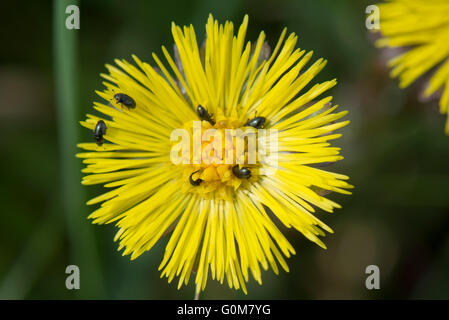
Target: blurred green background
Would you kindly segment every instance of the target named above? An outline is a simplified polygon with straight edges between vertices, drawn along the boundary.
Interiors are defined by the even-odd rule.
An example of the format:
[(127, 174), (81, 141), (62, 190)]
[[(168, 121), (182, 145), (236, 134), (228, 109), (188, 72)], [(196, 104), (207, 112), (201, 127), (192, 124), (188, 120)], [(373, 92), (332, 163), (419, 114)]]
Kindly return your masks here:
[[(345, 159), (330, 169), (349, 175), (356, 188), (352, 196), (329, 195), (344, 207), (331, 215), (319, 212), (318, 216), (335, 229), (335, 234), (326, 237), (327, 250), (322, 250), (295, 231), (284, 230), (298, 254), (288, 260), (291, 272), (276, 276), (270, 271), (263, 273), (263, 287), (250, 280), (247, 296), (210, 280), (202, 299), (368, 299), (449, 298), (449, 137), (444, 135), (444, 117), (438, 114), (437, 101), (423, 102), (418, 100), (422, 81), (404, 91), (388, 75), (385, 60), (389, 53), (376, 50), (365, 27), (365, 7), (373, 2), (357, 0), (275, 0), (111, 1), (88, 0), (80, 2), (81, 30), (75, 31), (78, 43), (73, 54), (78, 57), (77, 120), (81, 120), (97, 98), (93, 90), (102, 88), (100, 73), (105, 71), (104, 64), (136, 54), (143, 60), (152, 61), (151, 52), (161, 53), (160, 45), (172, 46), (170, 23), (193, 24), (200, 39), (204, 34), (204, 25), (210, 11), (221, 21), (228, 19), (239, 25), (246, 12), (250, 18), (248, 39), (255, 39), (261, 30), (266, 31), (269, 44), (274, 45), (284, 26), (299, 35), (299, 47), (316, 52), (314, 58), (325, 57), (329, 62), (316, 81), (338, 78), (339, 85), (331, 91), (335, 101), (350, 112), (348, 118), (353, 122), (343, 129), (344, 136), (336, 144), (342, 147)], [(66, 299), (89, 298), (112, 299), (192, 299), (194, 291), (192, 283), (178, 291), (175, 282), (168, 284), (165, 278), (160, 279), (157, 268), (162, 258), (165, 241), (161, 241), (152, 251), (132, 262), (117, 251), (117, 244), (113, 242), (114, 225), (93, 226), (86, 218), (90, 210), (83, 202), (101, 192), (101, 187), (70, 186), (78, 194), (64, 202), (64, 182), (59, 133), (66, 127), (56, 107), (52, 24), (53, 6), (51, 1), (23, 1), (2, 3), (2, 11), (7, 15), (2, 21), (2, 45), (0, 51), (0, 205), (0, 299)], [(79, 265), (81, 270), (81, 290), (71, 292), (65, 288), (65, 267), (71, 264)], [(371, 264), (379, 265), (381, 274), (381, 289), (369, 291), (365, 287), (365, 267)], [(81, 141), (92, 140), (91, 133), (78, 126)], [(82, 197), (82, 203), (66, 208), (76, 197)], [(81, 169), (81, 160), (68, 157), (74, 162)]]

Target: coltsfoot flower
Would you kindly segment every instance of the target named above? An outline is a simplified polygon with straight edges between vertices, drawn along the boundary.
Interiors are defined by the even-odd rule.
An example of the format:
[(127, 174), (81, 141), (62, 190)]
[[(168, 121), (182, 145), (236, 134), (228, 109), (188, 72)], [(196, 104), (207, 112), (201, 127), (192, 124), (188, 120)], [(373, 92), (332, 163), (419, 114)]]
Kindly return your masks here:
[[(392, 68), (391, 77), (399, 77), (401, 89), (406, 87), (428, 72), (434, 72), (424, 92), (424, 97), (429, 97), (441, 90), (439, 105), (441, 114), (449, 114), (449, 1), (445, 0), (391, 0), (379, 5), (380, 15), (380, 30), (383, 37), (376, 42), (377, 47), (388, 47), (392, 48), (403, 47), (404, 51), (389, 61), (388, 65)], [(449, 135), (449, 116), (446, 123), (445, 131)]]
[[(308, 239), (325, 248), (319, 237), (333, 230), (313, 215), (317, 207), (330, 213), (340, 205), (322, 196), (330, 191), (349, 194), (348, 176), (323, 170), (319, 165), (341, 160), (340, 149), (330, 145), (329, 141), (341, 137), (336, 131), (350, 121), (339, 121), (347, 111), (336, 112), (337, 106), (332, 106), (332, 97), (317, 98), (336, 84), (336, 79), (312, 85), (312, 80), (327, 63), (320, 58), (307, 68), (313, 53), (295, 48), (298, 37), (292, 33), (287, 38), (285, 28), (272, 54), (265, 40), (265, 34), (261, 32), (255, 44), (245, 42), (248, 20), (246, 15), (236, 35), (231, 21), (221, 25), (210, 15), (206, 27), (207, 36), (203, 46), (199, 47), (192, 25), (181, 28), (173, 23), (172, 32), (175, 43), (174, 60), (164, 46), (162, 52), (170, 69), (153, 53), (154, 67), (133, 56), (136, 66), (124, 60), (115, 60), (118, 67), (107, 65), (109, 74), (103, 74), (105, 89), (96, 93), (106, 101), (94, 103), (94, 108), (104, 116), (88, 115), (82, 125), (95, 132), (96, 142), (78, 144), (86, 151), (78, 155), (87, 166), (82, 171), (87, 174), (81, 182), (86, 185), (101, 184), (112, 190), (89, 201), (89, 205), (101, 203), (100, 207), (89, 216), (95, 224), (115, 223), (119, 229), (114, 239), (120, 243), (119, 250), (134, 259), (152, 248), (161, 237), (171, 234), (159, 269), (170, 283), (178, 275), (178, 289), (194, 274), (197, 291), (204, 289), (209, 275), (222, 283), (225, 279), (231, 288), (246, 290), (249, 273), (257, 282), (262, 283), (261, 270), (271, 268), (277, 274), (280, 266), (289, 271), (285, 258), (296, 252), (276, 225), (297, 229)], [(171, 140), (174, 130), (182, 129), (194, 135), (193, 128), (199, 125), (201, 130), (215, 129), (219, 137), (227, 131), (249, 128), (271, 130), (276, 133), (274, 156), (278, 162), (263, 161), (265, 156), (258, 157), (255, 163), (239, 165), (236, 157), (233, 163), (195, 161), (193, 152), (176, 163), (170, 157), (175, 143)], [(227, 154), (236, 155), (235, 147), (232, 139), (224, 148)], [(248, 162), (249, 150), (247, 145), (240, 160)], [(201, 152), (208, 144), (200, 143)]]

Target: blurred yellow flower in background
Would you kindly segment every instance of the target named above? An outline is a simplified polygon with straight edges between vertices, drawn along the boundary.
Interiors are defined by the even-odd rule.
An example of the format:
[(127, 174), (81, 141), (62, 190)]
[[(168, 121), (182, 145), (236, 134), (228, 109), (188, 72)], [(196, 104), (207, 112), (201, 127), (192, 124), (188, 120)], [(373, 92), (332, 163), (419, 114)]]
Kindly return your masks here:
[[(441, 114), (449, 114), (449, 1), (445, 0), (392, 0), (378, 5), (380, 12), (380, 29), (382, 36), (375, 44), (379, 47), (404, 47), (404, 52), (391, 59), (388, 64), (391, 69), (391, 77), (399, 77), (401, 89), (406, 87), (428, 72), (434, 72), (424, 92), (424, 96), (428, 97), (441, 90), (441, 95), (439, 103)], [(449, 135), (449, 118), (448, 116), (445, 131)]]
[[(164, 46), (162, 50), (171, 72), (154, 53), (155, 68), (133, 56), (137, 67), (123, 60), (116, 60), (117, 67), (107, 65), (109, 74), (104, 74), (106, 90), (97, 93), (108, 103), (95, 103), (94, 108), (105, 116), (88, 115), (82, 125), (94, 131), (97, 142), (78, 144), (87, 151), (77, 155), (87, 165), (82, 183), (86, 185), (101, 184), (112, 190), (89, 201), (88, 205), (102, 203), (90, 216), (94, 223), (100, 224), (116, 222), (119, 229), (115, 239), (120, 242), (119, 250), (133, 259), (150, 250), (160, 238), (172, 232), (159, 270), (172, 281), (175, 276), (179, 277), (178, 287), (188, 283), (191, 273), (196, 271), (195, 280), (197, 291), (205, 288), (209, 274), (222, 283), (225, 278), (229, 286), (245, 291), (250, 272), (255, 280), (261, 284), (261, 267), (278, 273), (278, 263), (288, 272), (285, 258), (296, 252), (274, 222), (297, 230), (310, 240), (325, 248), (319, 237), (332, 230), (312, 214), (318, 208), (331, 212), (340, 205), (322, 196), (327, 192), (350, 194), (347, 176), (326, 171), (315, 166), (341, 161), (340, 149), (330, 145), (329, 141), (342, 136), (334, 131), (346, 125), (349, 121), (338, 122), (347, 112), (333, 113), (337, 106), (331, 106), (332, 96), (316, 100), (321, 94), (336, 85), (336, 79), (312, 85), (303, 90), (327, 64), (322, 58), (305, 69), (313, 53), (295, 48), (298, 37), (293, 33), (287, 37), (285, 28), (272, 54), (262, 31), (255, 44), (245, 42), (248, 20), (247, 15), (235, 36), (232, 22), (220, 25), (211, 15), (207, 23), (205, 44), (199, 48), (193, 26), (181, 28), (172, 23), (172, 32), (175, 43), (174, 60)], [(197, 164), (175, 164), (170, 161), (171, 131), (180, 128), (191, 128), (192, 122), (202, 120), (203, 128), (244, 128), (255, 115), (264, 119), (264, 128), (278, 130), (278, 167), (272, 169), (268, 163), (259, 162), (249, 167), (250, 175), (241, 177), (233, 165)], [(205, 109), (212, 120), (200, 116), (199, 106)]]

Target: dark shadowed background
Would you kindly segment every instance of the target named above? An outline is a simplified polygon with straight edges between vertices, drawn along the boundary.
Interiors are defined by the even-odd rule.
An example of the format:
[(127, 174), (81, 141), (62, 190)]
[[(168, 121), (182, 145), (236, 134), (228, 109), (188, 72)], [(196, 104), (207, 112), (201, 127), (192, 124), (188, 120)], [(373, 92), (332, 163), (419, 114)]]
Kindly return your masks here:
[[(284, 230), (298, 253), (288, 260), (291, 272), (275, 276), (271, 270), (263, 273), (263, 287), (250, 280), (247, 296), (210, 280), (202, 299), (250, 298), (255, 299), (341, 299), (449, 298), (449, 137), (444, 135), (444, 117), (438, 114), (437, 101), (422, 102), (418, 99), (422, 81), (406, 90), (399, 90), (396, 81), (389, 78), (384, 62), (389, 53), (376, 50), (365, 27), (365, 7), (373, 2), (357, 0), (275, 0), (111, 1), (88, 0), (80, 2), (81, 28), (78, 32), (78, 121), (98, 98), (93, 91), (102, 88), (100, 73), (105, 71), (104, 64), (119, 58), (131, 59), (131, 53), (152, 62), (151, 52), (161, 53), (160, 45), (172, 46), (170, 23), (194, 24), (199, 40), (204, 36), (204, 25), (210, 12), (223, 23), (226, 18), (239, 25), (246, 12), (250, 16), (248, 39), (254, 40), (262, 29), (266, 32), (268, 42), (274, 46), (284, 26), (299, 35), (299, 47), (314, 51), (315, 60), (321, 57), (328, 59), (328, 64), (316, 79), (321, 82), (336, 77), (340, 84), (329, 92), (336, 103), (349, 110), (350, 125), (342, 129), (344, 136), (335, 143), (342, 147), (345, 159), (329, 169), (349, 175), (356, 188), (352, 196), (329, 195), (344, 207), (333, 214), (316, 213), (336, 231), (324, 239), (328, 249), (324, 251), (293, 230)], [(66, 215), (61, 184), (63, 178), (58, 135), (63, 124), (59, 123), (55, 95), (52, 19), (52, 1), (23, 1), (2, 3), (0, 69), (0, 299), (65, 299), (88, 298), (115, 299), (192, 299), (194, 290), (192, 282), (178, 291), (176, 281), (168, 285), (166, 278), (160, 279), (157, 268), (161, 260), (166, 240), (160, 241), (152, 251), (133, 261), (117, 252), (117, 244), (113, 242), (115, 226), (93, 226), (86, 218), (92, 208), (82, 205), (70, 221)], [(65, 267), (71, 264), (81, 265), (81, 290), (72, 292), (65, 288)], [(381, 289), (369, 291), (365, 287), (365, 267), (372, 264), (378, 265), (381, 273)], [(102, 191), (100, 187), (83, 187), (77, 184), (85, 201)], [(91, 133), (79, 127), (80, 141), (92, 140)]]

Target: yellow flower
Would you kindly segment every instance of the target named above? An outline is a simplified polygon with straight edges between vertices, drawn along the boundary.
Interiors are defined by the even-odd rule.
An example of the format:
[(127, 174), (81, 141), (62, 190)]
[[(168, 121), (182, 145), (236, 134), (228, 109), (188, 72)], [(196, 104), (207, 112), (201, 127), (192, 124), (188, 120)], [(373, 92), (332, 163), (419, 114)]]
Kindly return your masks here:
[[(331, 213), (339, 205), (321, 195), (332, 191), (348, 194), (348, 177), (315, 167), (341, 160), (340, 148), (330, 146), (329, 141), (342, 136), (334, 132), (350, 121), (337, 122), (347, 111), (335, 113), (337, 106), (331, 106), (332, 96), (316, 100), (321, 94), (336, 84), (336, 79), (306, 87), (326, 64), (325, 60), (319, 59), (309, 67), (304, 67), (313, 54), (296, 48), (297, 36), (292, 33), (287, 38), (285, 29), (271, 55), (262, 31), (254, 45), (245, 41), (248, 19), (246, 15), (236, 35), (231, 21), (221, 25), (210, 16), (206, 26), (207, 38), (200, 49), (192, 26), (181, 28), (172, 23), (172, 32), (175, 43), (175, 60), (163, 46), (163, 53), (171, 70), (167, 69), (157, 55), (152, 55), (157, 66), (153, 67), (133, 56), (137, 67), (123, 60), (115, 60), (120, 69), (107, 64), (109, 75), (104, 74), (106, 90), (98, 93), (107, 103), (95, 103), (94, 108), (105, 116), (88, 115), (82, 125), (96, 132), (97, 143), (82, 143), (78, 146), (88, 151), (77, 155), (87, 165), (82, 183), (86, 185), (101, 184), (112, 190), (89, 201), (89, 205), (103, 203), (89, 217), (98, 224), (115, 222), (119, 229), (115, 240), (120, 242), (119, 250), (133, 259), (150, 250), (162, 236), (171, 233), (159, 271), (170, 280), (179, 275), (178, 289), (194, 272), (197, 291), (205, 288), (208, 274), (222, 283), (226, 279), (228, 286), (245, 291), (250, 272), (257, 282), (262, 283), (260, 267), (278, 272), (278, 262), (285, 271), (289, 270), (284, 258), (296, 253), (277, 226), (277, 222), (289, 228), (293, 227), (310, 240), (325, 248), (319, 237), (332, 230), (312, 214), (317, 207)], [(174, 145), (170, 138), (174, 129), (184, 129), (191, 134), (196, 122), (204, 130), (215, 128), (220, 136), (227, 130), (249, 127), (249, 119), (253, 127), (266, 129), (277, 133), (276, 166), (262, 157), (255, 163), (242, 166), (201, 162), (194, 164), (194, 155), (183, 157), (188, 162), (175, 164), (170, 155)], [(228, 154), (237, 154), (233, 144), (224, 144)], [(248, 160), (249, 154), (247, 145), (241, 159)], [(105, 132), (100, 131), (100, 119), (106, 126)], [(199, 106), (205, 111), (200, 122)]]
[[(435, 72), (433, 73), (424, 93), (427, 98), (441, 89), (442, 93), (440, 100), (440, 113), (449, 114), (449, 1), (445, 0), (392, 0), (385, 3), (379, 4), (380, 14), (380, 28), (383, 37), (376, 42), (377, 47), (405, 47), (405, 51), (389, 61), (392, 77), (400, 77), (400, 88), (404, 88), (435, 67)], [(449, 135), (449, 117), (448, 117), (445, 130)]]

